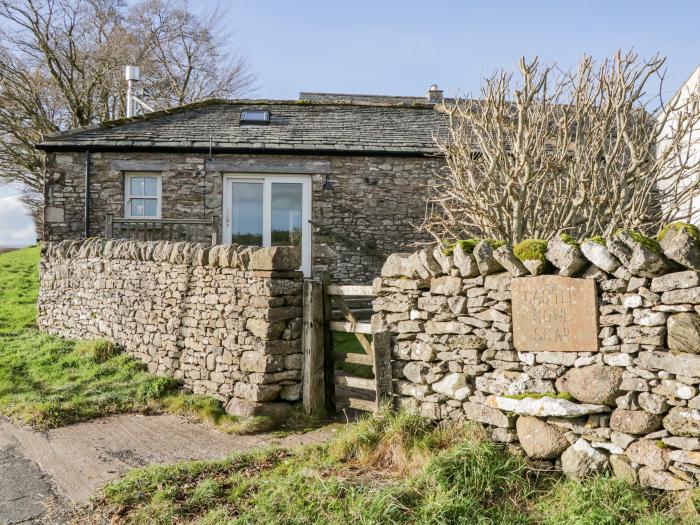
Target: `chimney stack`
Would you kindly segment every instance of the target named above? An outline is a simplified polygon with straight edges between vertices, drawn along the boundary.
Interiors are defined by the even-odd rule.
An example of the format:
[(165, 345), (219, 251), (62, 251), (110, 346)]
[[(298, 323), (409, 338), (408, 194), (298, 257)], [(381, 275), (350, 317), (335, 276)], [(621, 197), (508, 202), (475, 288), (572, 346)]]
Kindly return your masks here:
[(125, 71), (125, 77), (127, 81), (126, 113), (127, 119), (136, 115), (137, 103), (135, 99), (136, 96), (135, 91), (135, 83), (139, 81), (140, 77), (140, 69), (136, 66), (126, 66)]
[(443, 102), (443, 91), (438, 88), (437, 84), (432, 84), (429, 89), (426, 95), (428, 102), (434, 104), (438, 104)]

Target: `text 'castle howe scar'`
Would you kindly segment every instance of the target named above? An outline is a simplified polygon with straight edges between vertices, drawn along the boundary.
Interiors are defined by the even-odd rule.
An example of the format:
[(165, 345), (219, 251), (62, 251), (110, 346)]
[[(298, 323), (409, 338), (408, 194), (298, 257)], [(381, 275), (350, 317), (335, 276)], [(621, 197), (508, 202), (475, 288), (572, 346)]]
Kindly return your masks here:
[(512, 280), (512, 298), (514, 343), (517, 350), (530, 352), (549, 351), (561, 351), (594, 352), (598, 350), (597, 327), (597, 307), (595, 281), (587, 279), (579, 279), (550, 275), (533, 277), (520, 278)]

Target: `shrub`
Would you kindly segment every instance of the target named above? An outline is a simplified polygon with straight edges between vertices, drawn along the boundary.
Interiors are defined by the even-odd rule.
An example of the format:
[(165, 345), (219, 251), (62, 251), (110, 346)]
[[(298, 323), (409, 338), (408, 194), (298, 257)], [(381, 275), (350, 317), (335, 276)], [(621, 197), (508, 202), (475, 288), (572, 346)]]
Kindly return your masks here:
[(545, 256), (548, 244), (546, 240), (538, 239), (526, 239), (517, 244), (513, 247), (513, 251), (516, 257), (521, 261), (535, 260), (540, 261), (544, 261), (546, 260)]

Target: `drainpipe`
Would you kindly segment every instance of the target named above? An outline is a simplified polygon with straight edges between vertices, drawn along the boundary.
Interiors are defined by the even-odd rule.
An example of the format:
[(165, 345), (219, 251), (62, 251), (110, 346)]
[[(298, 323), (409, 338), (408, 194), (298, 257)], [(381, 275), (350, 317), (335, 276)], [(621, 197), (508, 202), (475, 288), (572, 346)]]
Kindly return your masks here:
[(90, 181), (91, 159), (91, 152), (87, 149), (85, 152), (84, 187), (84, 237), (88, 239), (90, 232), (90, 192)]

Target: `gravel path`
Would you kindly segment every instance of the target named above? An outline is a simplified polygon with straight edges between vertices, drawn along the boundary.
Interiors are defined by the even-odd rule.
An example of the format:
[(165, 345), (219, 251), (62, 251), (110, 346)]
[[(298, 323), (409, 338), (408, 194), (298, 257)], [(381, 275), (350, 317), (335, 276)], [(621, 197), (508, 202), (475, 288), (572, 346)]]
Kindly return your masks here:
[(293, 447), (323, 442), (330, 438), (339, 426), (331, 425), (306, 433), (277, 438), (271, 434), (233, 436), (224, 434), (204, 425), (192, 423), (171, 415), (146, 416), (130, 414), (109, 417), (90, 422), (77, 424), (40, 433), (18, 427), (6, 419), (0, 417), (0, 525), (31, 524), (62, 524), (72, 504), (84, 504), (97, 489), (135, 467), (161, 463), (172, 463), (183, 460), (220, 458), (234, 452), (274, 446)]

